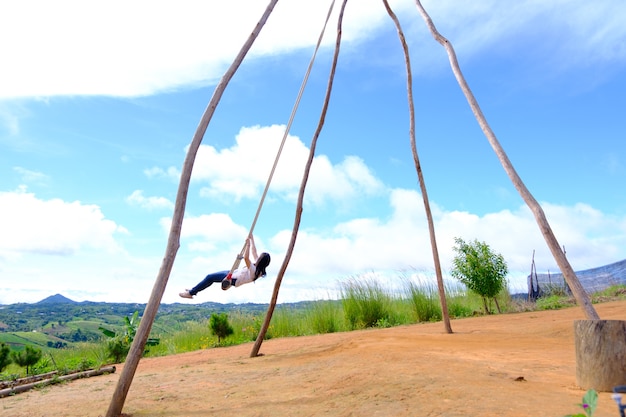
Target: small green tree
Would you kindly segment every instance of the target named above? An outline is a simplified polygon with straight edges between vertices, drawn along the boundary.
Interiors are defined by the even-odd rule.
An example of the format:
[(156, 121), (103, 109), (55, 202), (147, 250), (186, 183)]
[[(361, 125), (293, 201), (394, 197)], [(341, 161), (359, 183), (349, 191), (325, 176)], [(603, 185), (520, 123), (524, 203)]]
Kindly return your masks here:
[(42, 355), (42, 351), (29, 345), (26, 345), (23, 351), (15, 351), (11, 352), (11, 357), (14, 363), (21, 367), (26, 367), (26, 375), (29, 375), (30, 368), (37, 363), (41, 359)]
[[(119, 332), (114, 332), (103, 327), (99, 327), (99, 330), (106, 336), (110, 338), (106, 346), (108, 355), (117, 363), (121, 363), (128, 353), (137, 331), (140, 321), (138, 317), (139, 312), (136, 310), (131, 318), (127, 316), (124, 317), (125, 325), (123, 331)], [(160, 339), (156, 338), (148, 338), (146, 342), (146, 346), (155, 346), (160, 343)]]
[(11, 350), (9, 346), (4, 343), (0, 343), (0, 372), (2, 372), (8, 365), (12, 363), (12, 361), (10, 355)]
[(456, 254), (453, 260), (453, 267), (450, 274), (464, 284), (469, 290), (474, 292), (482, 297), (486, 314), (490, 314), (487, 302), (488, 299), (493, 298), (497, 307), (499, 313), (501, 310), (496, 297), (505, 286), (508, 269), (506, 262), (501, 254), (494, 253), (486, 243), (477, 240), (467, 243), (462, 238), (455, 238), (455, 243), (454, 250)]
[(210, 329), (212, 333), (218, 337), (218, 344), (221, 344), (221, 339), (225, 338), (234, 333), (234, 331), (232, 327), (228, 321), (228, 317), (226, 313), (212, 313), (210, 317), (209, 324)]

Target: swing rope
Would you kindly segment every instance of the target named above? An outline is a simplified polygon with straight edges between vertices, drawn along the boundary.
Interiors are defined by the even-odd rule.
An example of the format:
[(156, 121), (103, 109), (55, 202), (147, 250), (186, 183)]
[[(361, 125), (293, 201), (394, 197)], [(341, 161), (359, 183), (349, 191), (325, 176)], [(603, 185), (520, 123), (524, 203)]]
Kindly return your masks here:
[[(328, 11), (325, 21), (309, 64), (303, 80), (296, 100), (292, 109), (290, 117), (275, 159), (267, 181), (259, 204), (250, 229), (248, 236), (252, 235), (260, 214), (266, 196), (287, 138), (309, 77), (324, 35), (326, 28), (334, 7), (335, 0), (333, 0)], [(230, 270), (231, 275), (234, 270), (238, 269), (248, 244), (247, 239), (240, 252), (237, 256)]]

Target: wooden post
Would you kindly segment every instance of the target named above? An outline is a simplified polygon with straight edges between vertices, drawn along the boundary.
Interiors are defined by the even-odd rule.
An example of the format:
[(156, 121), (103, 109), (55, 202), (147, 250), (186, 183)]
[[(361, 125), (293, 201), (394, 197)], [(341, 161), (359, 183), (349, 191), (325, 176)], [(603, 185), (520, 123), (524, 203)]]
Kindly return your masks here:
[(478, 103), (462, 73), (452, 44), (438, 32), (431, 18), (421, 4), (420, 0), (415, 0), (419, 11), (430, 30), (433, 37), (446, 49), (453, 72), (461, 89), (465, 96), (475, 117), (506, 172), (518, 192), (534, 215), (537, 223), (547, 245), (551, 251), (555, 260), (559, 267), (577, 302), (583, 309), (588, 319), (592, 320), (600, 319), (592, 304), (589, 296), (582, 286), (559, 244), (540, 205), (532, 195), (519, 176), (486, 119)]
[(195, 158), (209, 123), (222, 96), (227, 86), (255, 41), (273, 10), (278, 0), (270, 0), (263, 14), (236, 57), (216, 87), (209, 103), (202, 116), (188, 149), (181, 174), (172, 221), (165, 254), (149, 300), (127, 357), (126, 361), (107, 411), (106, 417), (117, 417), (121, 416), (124, 403), (143, 352), (162, 299), (178, 250), (189, 186)]
[(577, 384), (585, 390), (594, 389), (599, 392), (611, 392), (615, 386), (626, 385), (626, 321), (620, 320), (576, 320), (574, 324), (576, 359), (576, 372)]
[(417, 150), (415, 130), (415, 115), (413, 93), (413, 80), (408, 45), (399, 20), (396, 15), (392, 10), (387, 0), (383, 0), (384, 5), (390, 17), (394, 22), (404, 53), (407, 78), (407, 96), (409, 108), (409, 127), (410, 143), (424, 205), (428, 225), (434, 266), (436, 275), (441, 308), (444, 327), (447, 333), (452, 334), (452, 330), (445, 292), (445, 289), (437, 244), (433, 218), (423, 173)]
[[(302, 216), (304, 195), (315, 153), (317, 141), (322, 130), (327, 112), (339, 54), (342, 32), (341, 28), (347, 0), (343, 0), (342, 6), (338, 19), (337, 34), (334, 54), (326, 91), (324, 103), (318, 125), (311, 141), (309, 155), (304, 170), (298, 195), (295, 215), (291, 238), (282, 264), (276, 278), (272, 297), (264, 320), (250, 355), (251, 359), (258, 356), (263, 341), (269, 328), (272, 317), (276, 306), (280, 288), (283, 278), (290, 260), (293, 253)], [(296, 104), (297, 106), (309, 75), (318, 49), (322, 42), (326, 27), (334, 7), (334, 0), (330, 6), (322, 31), (319, 36), (315, 51), (311, 60), (300, 90)], [(290, 119), (294, 117), (293, 112)], [(294, 105), (294, 112), (296, 108)]]

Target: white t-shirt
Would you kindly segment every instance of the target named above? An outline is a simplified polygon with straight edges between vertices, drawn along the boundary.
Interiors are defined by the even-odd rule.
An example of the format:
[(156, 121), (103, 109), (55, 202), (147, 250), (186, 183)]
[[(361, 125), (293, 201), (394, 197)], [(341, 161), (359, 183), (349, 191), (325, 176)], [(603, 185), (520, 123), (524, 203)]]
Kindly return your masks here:
[(254, 275), (256, 272), (256, 266), (253, 264), (251, 264), (251, 268), (249, 270), (247, 266), (234, 270), (231, 278), (235, 279), (235, 287), (238, 287), (244, 284), (249, 283), (254, 281)]

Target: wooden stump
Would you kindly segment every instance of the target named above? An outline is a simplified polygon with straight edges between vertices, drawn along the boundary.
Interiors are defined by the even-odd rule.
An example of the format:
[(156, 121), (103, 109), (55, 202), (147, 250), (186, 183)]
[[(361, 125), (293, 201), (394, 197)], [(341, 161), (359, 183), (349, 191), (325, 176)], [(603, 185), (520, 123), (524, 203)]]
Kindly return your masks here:
[(576, 353), (576, 372), (577, 384), (585, 390), (594, 389), (599, 392), (611, 392), (616, 385), (626, 385), (626, 321), (618, 320), (576, 320), (574, 324), (575, 347)]

